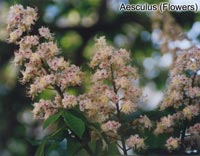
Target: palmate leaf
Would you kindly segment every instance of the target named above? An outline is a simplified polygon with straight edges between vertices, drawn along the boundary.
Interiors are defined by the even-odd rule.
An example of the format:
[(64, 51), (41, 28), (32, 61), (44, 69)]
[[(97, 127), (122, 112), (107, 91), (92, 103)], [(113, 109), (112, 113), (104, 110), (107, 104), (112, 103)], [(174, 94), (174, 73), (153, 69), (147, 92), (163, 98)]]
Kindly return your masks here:
[(45, 120), (44, 125), (43, 123), (43, 128), (45, 128), (52, 124), (56, 122), (62, 114), (64, 112), (60, 111), (56, 113), (51, 116)]
[(79, 118), (75, 116), (69, 112), (67, 111), (63, 111), (62, 115), (64, 119), (64, 120), (67, 125), (72, 131), (72, 132), (80, 138), (82, 138), (82, 136), (85, 130), (85, 124), (82, 119)]

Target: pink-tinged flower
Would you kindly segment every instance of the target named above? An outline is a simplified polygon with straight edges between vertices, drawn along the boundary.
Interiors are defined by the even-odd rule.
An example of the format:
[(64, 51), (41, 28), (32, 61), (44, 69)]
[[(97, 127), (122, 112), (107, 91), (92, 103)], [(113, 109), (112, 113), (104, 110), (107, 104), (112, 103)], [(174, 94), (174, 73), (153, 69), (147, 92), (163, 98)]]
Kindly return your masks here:
[(19, 24), (21, 20), (21, 16), (23, 15), (24, 11), (24, 9), (22, 5), (13, 5), (15, 6), (11, 6), (10, 9), (9, 14), (8, 12), (7, 25), (7, 29), (10, 30), (17, 26), (19, 25), (17, 24)]
[(21, 29), (17, 29), (15, 30), (8, 35), (10, 35), (9, 38), (9, 42), (17, 43), (15, 42), (21, 37), (23, 32), (22, 33)]
[(142, 92), (141, 88), (140, 88), (136, 86), (132, 86), (134, 85), (130, 86), (128, 86), (130, 87), (126, 89), (124, 93), (124, 97), (132, 100), (133, 101), (138, 102), (138, 101), (142, 96)]
[(69, 63), (65, 61), (63, 57), (58, 57), (60, 58), (56, 57), (52, 57), (54, 58), (48, 60), (47, 62), (50, 68), (55, 71), (59, 70), (63, 70), (68, 68), (69, 67)]
[(126, 89), (131, 85), (131, 83), (129, 79), (127, 77), (123, 76), (124, 77), (118, 77), (115, 79), (115, 83), (117, 87), (117, 88)]
[(120, 101), (118, 100), (120, 99), (118, 95), (112, 90), (109, 88), (104, 87), (107, 88), (102, 92), (105, 93), (106, 96), (115, 104)]
[[(7, 27), (8, 31), (11, 31), (9, 32), (13, 35), (10, 35), (10, 41), (12, 42), (16, 42), (16, 38), (15, 34), (12, 34), (14, 32), (17, 30), (20, 30), (21, 32), (22, 33), (26, 31), (26, 30), (30, 30), (32, 25), (34, 24), (37, 19), (37, 15), (36, 10), (30, 7), (27, 7), (25, 10), (22, 5), (15, 5), (11, 7), (9, 13), (8, 12)], [(21, 35), (19, 36), (18, 34), (19, 38)]]
[(179, 92), (175, 90), (174, 90), (169, 93), (171, 100), (172, 103), (176, 103), (174, 102), (181, 100), (183, 97), (183, 95)]
[(193, 119), (191, 118), (198, 115), (199, 115), (199, 106), (195, 105), (188, 105), (190, 106), (186, 106), (183, 110), (183, 113), (184, 117), (188, 119), (189, 120)]
[(51, 39), (53, 38), (50, 32), (49, 28), (45, 27), (41, 27), (40, 29), (39, 27), (39, 34), (46, 39), (52, 40)]
[(172, 75), (182, 74), (186, 71), (189, 70), (195, 71), (194, 72), (198, 70), (198, 69), (200, 65), (198, 60), (197, 62), (197, 58), (199, 58), (200, 54), (200, 50), (198, 48), (194, 47), (194, 48), (189, 49), (191, 50), (181, 52), (177, 57), (177, 58), (174, 63), (172, 73)]
[(154, 130), (154, 134), (157, 135), (164, 133), (165, 129), (163, 125), (161, 124), (163, 123), (157, 122), (156, 129)]
[(23, 85), (24, 84), (28, 82), (34, 77), (37, 72), (37, 68), (30, 66), (29, 66), (23, 71), (21, 71), (22, 75), (22, 77), (20, 81)]
[(146, 115), (142, 115), (141, 117), (140, 115), (139, 122), (139, 123), (143, 125), (145, 127), (143, 128), (148, 128), (148, 129), (152, 128), (152, 124), (150, 120)]
[(30, 85), (30, 88), (28, 93), (31, 97), (35, 97), (38, 93), (40, 93), (46, 89), (47, 89), (48, 86), (52, 86), (54, 85), (56, 81), (56, 77), (52, 74), (50, 75), (46, 75), (41, 77), (37, 77), (33, 84)]
[(55, 97), (54, 96), (54, 100), (53, 103), (56, 104), (57, 107), (62, 108), (63, 107), (62, 103), (62, 99), (61, 95), (57, 93)]
[(168, 128), (172, 126), (173, 124), (174, 126), (174, 123), (173, 116), (169, 115), (166, 117), (161, 118), (161, 122), (164, 127)]
[(45, 59), (47, 60), (53, 57), (54, 56), (58, 55), (59, 53), (59, 47), (58, 49), (57, 44), (51, 41), (52, 42), (45, 42), (39, 45), (37, 51), (36, 51), (39, 55), (40, 57)]
[(32, 53), (30, 59), (29, 58), (29, 63), (28, 64), (35, 67), (36, 68), (38, 68), (42, 66), (42, 62), (41, 59), (37, 53)]
[(177, 149), (179, 146), (179, 139), (177, 138), (170, 137), (166, 142), (165, 146), (166, 146), (169, 151), (171, 151)]
[(92, 81), (95, 82), (100, 80), (104, 80), (108, 78), (109, 75), (107, 70), (105, 69), (100, 69), (102, 70), (98, 69), (97, 70), (94, 74), (92, 78)]
[(100, 68), (105, 68), (110, 66), (109, 60), (112, 55), (113, 51), (113, 48), (110, 46), (108, 46), (105, 40), (105, 37), (99, 37), (101, 38), (97, 39), (97, 41), (95, 45), (97, 51), (94, 56), (93, 56), (91, 61), (90, 63), (90, 67), (93, 68), (99, 65)]
[(189, 69), (193, 71), (196, 71), (198, 68), (196, 61), (195, 60), (192, 62), (187, 62), (186, 69)]
[(111, 131), (115, 133), (117, 133), (118, 128), (122, 125), (118, 122), (116, 121), (107, 121), (107, 122), (101, 125), (101, 129), (105, 132), (107, 132)]
[(64, 108), (70, 109), (76, 106), (77, 104), (77, 100), (76, 96), (72, 95), (69, 95), (65, 93), (64, 96), (64, 98), (62, 100), (62, 104)]
[(33, 53), (31, 49), (21, 49), (20, 47), (19, 52), (19, 54), (20, 52), (22, 56), (23, 54), (23, 59), (26, 60), (30, 59), (31, 58)]
[(180, 110), (180, 112), (174, 113), (173, 116), (174, 121), (183, 120), (184, 118), (183, 114)]
[(130, 77), (132, 79), (137, 79), (138, 77), (138, 75), (137, 68), (133, 67), (129, 65), (123, 65), (125, 66), (121, 66), (116, 72), (117, 77), (121, 77), (125, 76), (126, 77)]
[(53, 103), (49, 100), (45, 100), (41, 99), (39, 102), (35, 103), (34, 102), (34, 106), (33, 104), (34, 108), (32, 112), (33, 112), (33, 115), (35, 119), (46, 119), (52, 115), (57, 112), (57, 109), (55, 109)]
[(170, 115), (166, 116), (168, 117), (162, 117), (160, 122), (157, 123), (157, 126), (154, 132), (156, 135), (164, 133), (164, 132), (168, 132), (172, 130), (171, 128), (173, 127), (175, 123), (174, 122), (174, 117)]
[(15, 52), (14, 56), (15, 54), (14, 61), (13, 61), (15, 65), (15, 66), (22, 65), (22, 64), (24, 60), (24, 56), (22, 51), (18, 51), (20, 52)]
[(190, 82), (188, 78), (184, 75), (176, 75), (174, 76), (173, 76), (170, 82), (170, 87), (171, 87), (178, 90), (178, 89), (182, 89), (180, 88), (184, 86), (186, 85), (188, 85), (186, 84)]
[(84, 95), (80, 95), (78, 98), (79, 104), (79, 109), (82, 111), (84, 111), (91, 108), (93, 106), (92, 103), (90, 96), (87, 94), (82, 94)]
[(122, 58), (123, 58), (124, 62), (126, 62), (130, 61), (130, 52), (129, 52), (125, 49), (121, 49), (123, 48), (119, 49), (117, 52), (117, 55)]
[(137, 105), (131, 101), (129, 100), (125, 101), (123, 101), (121, 108), (121, 112), (123, 112), (125, 114), (130, 114), (136, 111), (137, 107)]
[[(105, 92), (110, 89), (109, 88), (109, 87), (101, 82), (97, 82), (99, 83), (93, 83), (95, 84), (91, 86), (90, 92), (93, 93), (97, 94), (100, 93)], [(113, 94), (111, 92), (110, 94), (108, 93), (109, 94), (108, 97), (111, 97), (109, 95)]]
[(198, 87), (191, 87), (187, 90), (186, 91), (188, 92), (188, 96), (191, 98), (200, 97), (200, 88)]
[(38, 36), (34, 35), (30, 35), (32, 36), (26, 36), (21, 39), (19, 43), (20, 47), (20, 49), (26, 50), (32, 48), (34, 46), (38, 45), (39, 44), (39, 40)]
[(168, 90), (164, 99), (162, 102), (161, 107), (160, 105), (161, 110), (163, 110), (169, 107), (170, 107), (174, 106), (172, 107), (177, 108), (181, 105), (180, 99), (181, 100), (183, 99), (183, 95), (182, 92), (178, 91), (180, 90), (176, 90), (172, 89), (174, 90)]
[(57, 81), (59, 86), (60, 86), (62, 90), (66, 89), (66, 87), (71, 86), (73, 86), (80, 85), (82, 80), (82, 73), (79, 67), (75, 66), (76, 65), (72, 65), (70, 66), (66, 69), (56, 75), (58, 81)]
[(124, 49), (119, 49), (121, 50), (117, 50), (112, 53), (116, 55), (112, 55), (111, 60), (110, 59), (111, 64), (118, 68), (119, 66), (119, 68), (127, 64), (130, 60), (130, 56), (129, 52), (128, 52)]
[(132, 134), (126, 141), (126, 145), (130, 148), (134, 148), (132, 149), (137, 150), (145, 149), (144, 139), (139, 137), (140, 136), (136, 134), (136, 135), (133, 136)]
[(31, 25), (35, 24), (35, 22), (37, 19), (37, 14), (36, 10), (30, 7), (27, 7), (27, 8), (24, 13), (24, 16), (22, 22), (26, 27), (26, 28), (30, 29)]
[(200, 134), (200, 123), (198, 123), (190, 127), (188, 131), (189, 131), (190, 134)]

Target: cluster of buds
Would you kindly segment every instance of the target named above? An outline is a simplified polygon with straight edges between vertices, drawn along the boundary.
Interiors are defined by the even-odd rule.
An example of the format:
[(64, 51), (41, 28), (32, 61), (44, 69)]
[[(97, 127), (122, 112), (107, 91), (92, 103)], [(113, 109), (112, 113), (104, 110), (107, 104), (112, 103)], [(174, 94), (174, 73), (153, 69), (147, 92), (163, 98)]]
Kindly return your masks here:
[(57, 93), (54, 100), (50, 101), (50, 100), (47, 101), (42, 99), (37, 103), (34, 104), (34, 108), (33, 113), (35, 118), (42, 118), (46, 119), (53, 114), (60, 108), (70, 109), (76, 105), (77, 105), (77, 99), (74, 95), (69, 95), (66, 93), (68, 86), (73, 86), (80, 85), (82, 77), (82, 73), (78, 67), (70, 64), (64, 60), (64, 58), (59, 56), (60, 50), (54, 40), (53, 36), (48, 28), (44, 27), (39, 28), (38, 34), (32, 35), (31, 28), (34, 24), (37, 19), (37, 14), (35, 9), (28, 7), (25, 10), (22, 5), (15, 5), (11, 7), (8, 17), (8, 30), (10, 34), (9, 41), (19, 45), (19, 49), (15, 53), (14, 62), (16, 66), (23, 66), (21, 82), (23, 84), (27, 83), (31, 84), (28, 90), (28, 95), (33, 98), (47, 89), (55, 90)]

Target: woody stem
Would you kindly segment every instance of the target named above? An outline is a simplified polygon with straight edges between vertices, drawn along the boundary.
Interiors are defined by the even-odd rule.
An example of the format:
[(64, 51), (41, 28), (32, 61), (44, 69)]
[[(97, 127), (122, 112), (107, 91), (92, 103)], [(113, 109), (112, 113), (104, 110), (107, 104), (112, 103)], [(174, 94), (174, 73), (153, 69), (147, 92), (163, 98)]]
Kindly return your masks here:
[[(110, 68), (111, 70), (111, 78), (113, 89), (115, 94), (117, 95), (117, 90), (116, 85), (114, 79), (114, 74), (112, 64)], [(121, 137), (122, 149), (125, 156), (127, 155), (127, 151), (125, 143), (125, 140), (123, 136), (121, 134)], [(119, 106), (119, 102), (117, 102), (116, 105), (117, 114), (117, 118), (119, 122), (121, 121), (120, 110)]]

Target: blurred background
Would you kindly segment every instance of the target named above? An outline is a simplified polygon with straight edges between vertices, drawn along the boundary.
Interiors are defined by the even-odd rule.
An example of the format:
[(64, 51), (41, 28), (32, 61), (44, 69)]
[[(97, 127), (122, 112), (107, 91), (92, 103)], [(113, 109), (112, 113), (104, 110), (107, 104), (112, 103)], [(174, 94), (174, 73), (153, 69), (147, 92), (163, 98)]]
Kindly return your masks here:
[[(33, 156), (37, 146), (32, 145), (30, 140), (42, 138), (48, 131), (48, 129), (44, 131), (39, 121), (33, 121), (31, 112), (32, 108), (32, 103), (31, 99), (27, 97), (25, 93), (27, 86), (23, 86), (18, 82), (20, 75), (19, 69), (15, 68), (12, 62), (15, 46), (6, 42), (8, 35), (6, 31), (6, 17), (10, 6), (19, 3), (25, 6), (37, 7), (39, 14), (39, 20), (36, 27), (44, 26), (48, 26), (55, 35), (58, 44), (62, 51), (65, 58), (75, 64), (81, 66), (84, 71), (88, 71), (88, 63), (92, 54), (94, 53), (94, 39), (100, 36), (105, 35), (108, 42), (117, 48), (125, 48), (131, 51), (133, 60), (132, 65), (136, 65), (139, 69), (140, 77), (140, 84), (144, 89), (144, 95), (146, 95), (146, 99), (142, 106), (149, 110), (156, 109), (163, 96), (163, 92), (165, 91), (169, 68), (173, 60), (171, 52), (162, 54), (160, 50), (162, 42), (159, 37), (161, 31), (158, 27), (154, 27), (152, 20), (153, 12), (120, 12), (119, 7), (122, 2), (128, 3), (128, 0), (33, 0), (0, 0), (0, 156)], [(191, 12), (173, 12), (172, 15), (176, 22), (182, 27), (183, 31), (193, 44), (199, 44), (200, 40), (200, 14)], [(171, 3), (197, 3), (199, 6), (199, 0), (188, 1), (172, 0)], [(148, 1), (136, 0), (132, 0), (131, 3), (144, 3)], [(185, 39), (181, 46), (192, 44)], [(156, 0), (151, 0), (147, 3), (160, 3)], [(44, 92), (41, 96), (48, 96), (48, 92)], [(58, 156), (58, 152), (51, 155)]]

